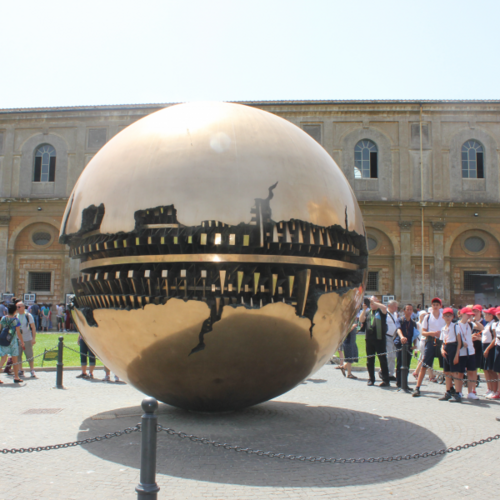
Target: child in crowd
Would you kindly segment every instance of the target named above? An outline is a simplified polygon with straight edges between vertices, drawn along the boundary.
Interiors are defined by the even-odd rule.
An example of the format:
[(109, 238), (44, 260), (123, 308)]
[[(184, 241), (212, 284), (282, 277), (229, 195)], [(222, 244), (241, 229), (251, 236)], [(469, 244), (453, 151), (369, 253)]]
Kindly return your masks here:
[[(492, 382), (497, 378), (494, 370), (495, 356), (494, 349), (496, 333), (495, 330), (498, 324), (495, 316), (496, 312), (496, 308), (491, 308), (484, 311), (485, 319), (487, 323), (483, 329), (481, 338), (483, 355), (483, 367), (487, 384), (488, 391), (486, 394), (486, 398), (500, 399), (500, 394), (498, 391), (498, 382)], [(491, 352), (490, 346), (493, 346), (493, 352)]]
[[(452, 308), (444, 308), (442, 316), (446, 324), (441, 330), (440, 339), (442, 342), (441, 352), (443, 357), (444, 373), (446, 381), (446, 391), (444, 396), (438, 400), (447, 401), (461, 402), (461, 397), (460, 392), (462, 388), (462, 383), (459, 377), (460, 372), (459, 353), (462, 346), (461, 337), (457, 332), (457, 328), (456, 324), (452, 322), (454, 315)], [(453, 380), (457, 381), (457, 392), (453, 387)]]
[(461, 316), (460, 320), (457, 324), (457, 332), (461, 338), (462, 346), (460, 350), (460, 370), (461, 374), (458, 376), (463, 379), (466, 369), (467, 371), (467, 380), (468, 394), (467, 398), (477, 400), (479, 398), (475, 392), (477, 376), (477, 371), (476, 360), (472, 336), (472, 328), (477, 325), (469, 323), (474, 314), (474, 312), (470, 307), (466, 307), (461, 310)]
[[(491, 356), (495, 357), (494, 358), (493, 365), (493, 371), (496, 379), (500, 379), (500, 321), (498, 321), (495, 326), (490, 329), (494, 335), (492, 341), (490, 345), (484, 352), (486, 359)], [(497, 391), (492, 397), (490, 394), (490, 399), (500, 399), (500, 383), (497, 382)], [(495, 309), (495, 314), (496, 318), (500, 320), (500, 307)]]

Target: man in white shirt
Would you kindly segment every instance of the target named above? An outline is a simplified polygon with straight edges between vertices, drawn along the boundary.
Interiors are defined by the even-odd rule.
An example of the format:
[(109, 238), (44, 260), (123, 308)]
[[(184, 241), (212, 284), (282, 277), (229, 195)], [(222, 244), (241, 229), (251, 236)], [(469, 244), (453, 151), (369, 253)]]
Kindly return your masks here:
[(424, 353), (421, 368), (418, 376), (416, 388), (412, 394), (413, 397), (420, 397), (420, 388), (426, 373), (427, 368), (432, 369), (434, 360), (435, 346), (435, 339), (439, 338), (442, 329), (446, 324), (441, 312), (442, 303), (440, 299), (436, 297), (431, 301), (432, 311), (425, 316), (422, 321), (422, 335), (425, 339)]
[(56, 306), (56, 313), (58, 330), (59, 332), (63, 332), (64, 320), (64, 308), (63, 304), (59, 304), (57, 305)]
[[(20, 327), (24, 343), (24, 348), (19, 357), (19, 361), (22, 361), (23, 353), (24, 351), (25, 357), (29, 363), (31, 375), (32, 378), (37, 378), (35, 373), (33, 356), (33, 346), (36, 342), (36, 330), (33, 317), (30, 313), (26, 311), (26, 308), (23, 302), (17, 302), (16, 306), (17, 308), (17, 317), (20, 323)], [(19, 374), (23, 373), (21, 364), (21, 368)]]
[[(396, 323), (398, 320), (397, 312), (398, 306), (398, 302), (392, 299), (387, 305), (387, 313), (386, 322), (387, 326), (386, 339), (386, 347), (389, 376), (389, 381), (396, 381), (395, 372), (396, 348), (394, 344), (394, 337), (396, 333)], [(379, 377), (381, 377), (381, 371), (379, 371)]]

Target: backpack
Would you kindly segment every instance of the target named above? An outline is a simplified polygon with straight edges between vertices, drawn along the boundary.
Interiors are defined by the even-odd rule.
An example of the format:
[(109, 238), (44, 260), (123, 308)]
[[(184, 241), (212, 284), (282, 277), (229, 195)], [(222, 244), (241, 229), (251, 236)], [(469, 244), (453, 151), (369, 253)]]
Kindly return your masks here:
[(7, 325), (7, 326), (3, 327), (0, 333), (0, 346), (6, 347), (10, 346), (13, 336), (10, 331), (10, 329), (13, 323), (15, 318)]

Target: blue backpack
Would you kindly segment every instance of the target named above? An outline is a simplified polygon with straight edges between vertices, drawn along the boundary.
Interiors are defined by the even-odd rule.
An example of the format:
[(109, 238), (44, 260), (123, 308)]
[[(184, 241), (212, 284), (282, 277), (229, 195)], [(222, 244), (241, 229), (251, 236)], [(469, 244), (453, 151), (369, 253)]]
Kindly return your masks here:
[(11, 333), (10, 329), (15, 319), (15, 317), (8, 325), (3, 328), (2, 329), (0, 333), (0, 346), (1, 346), (5, 347), (10, 346), (13, 336)]

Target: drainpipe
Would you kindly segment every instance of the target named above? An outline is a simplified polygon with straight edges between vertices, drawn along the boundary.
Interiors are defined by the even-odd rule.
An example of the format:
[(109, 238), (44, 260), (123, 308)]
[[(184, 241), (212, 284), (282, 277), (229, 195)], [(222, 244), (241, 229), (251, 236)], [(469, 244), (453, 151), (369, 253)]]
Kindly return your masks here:
[(424, 278), (425, 274), (424, 269), (424, 183), (423, 160), (423, 147), (422, 124), (422, 119), (423, 107), (420, 103), (420, 119), (419, 123), (420, 133), (420, 165), (421, 187), (421, 250), (422, 262), (421, 266), (422, 270), (422, 287), (421, 292), (422, 308), (426, 307), (425, 306), (425, 287)]

